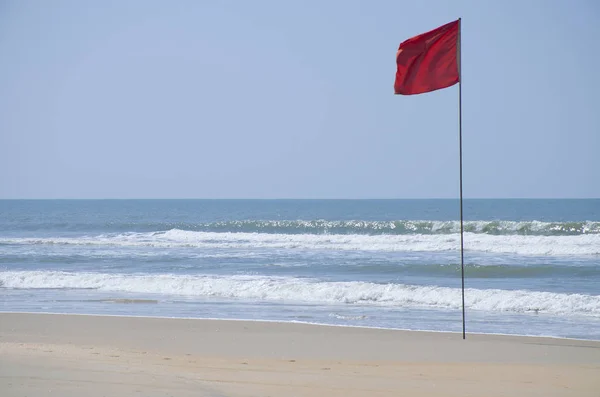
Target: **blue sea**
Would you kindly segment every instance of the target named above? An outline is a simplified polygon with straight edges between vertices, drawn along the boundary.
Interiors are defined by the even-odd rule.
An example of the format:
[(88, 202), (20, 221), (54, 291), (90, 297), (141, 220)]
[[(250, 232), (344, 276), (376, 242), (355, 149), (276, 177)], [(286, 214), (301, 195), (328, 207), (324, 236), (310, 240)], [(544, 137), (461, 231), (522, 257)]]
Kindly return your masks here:
[[(459, 200), (0, 200), (0, 312), (39, 312), (259, 320), (460, 332), (462, 328), (461, 307)], [(465, 228), (464, 236), (466, 332), (553, 336), (600, 340), (600, 200), (464, 200)]]

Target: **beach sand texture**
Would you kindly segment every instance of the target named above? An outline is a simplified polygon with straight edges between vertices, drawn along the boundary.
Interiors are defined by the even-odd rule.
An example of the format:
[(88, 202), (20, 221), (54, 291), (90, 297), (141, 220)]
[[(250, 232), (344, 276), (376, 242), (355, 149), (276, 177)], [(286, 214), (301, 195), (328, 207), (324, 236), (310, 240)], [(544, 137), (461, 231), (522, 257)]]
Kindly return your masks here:
[(5, 397), (20, 396), (214, 396), (573, 396), (600, 397), (600, 342), (548, 338), (483, 335), (467, 335), (466, 342), (457, 334), (324, 326), (300, 324), (238, 321), (5, 313), (0, 316), (0, 395)]

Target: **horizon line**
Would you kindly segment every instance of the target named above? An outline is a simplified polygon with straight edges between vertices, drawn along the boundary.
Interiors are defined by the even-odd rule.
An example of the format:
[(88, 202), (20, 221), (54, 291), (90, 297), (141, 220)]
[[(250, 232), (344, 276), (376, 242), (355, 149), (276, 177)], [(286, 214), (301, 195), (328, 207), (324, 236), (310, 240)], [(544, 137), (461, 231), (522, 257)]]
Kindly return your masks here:
[[(308, 201), (362, 201), (385, 201), (414, 200), (460, 200), (459, 197), (450, 198), (446, 197), (431, 197), (409, 198), (337, 198), (333, 197), (317, 198), (292, 198), (288, 197), (272, 198), (255, 198), (251, 197), (241, 198), (226, 198), (228, 197), (216, 198), (188, 197), (171, 198), (167, 197), (133, 197), (129, 198), (109, 197), (90, 197), (86, 198), (66, 197), (51, 198), (45, 197), (32, 198), (22, 197), (20, 198), (0, 198), (0, 201), (19, 200), (37, 200), (41, 201), (60, 200), (82, 200), (80, 201), (88, 200), (92, 201), (109, 200), (119, 201), (132, 200), (193, 200), (217, 201), (219, 200), (226, 201), (287, 201), (299, 201), (303, 200)], [(598, 200), (600, 197), (469, 197), (467, 198), (463, 197), (463, 200)]]

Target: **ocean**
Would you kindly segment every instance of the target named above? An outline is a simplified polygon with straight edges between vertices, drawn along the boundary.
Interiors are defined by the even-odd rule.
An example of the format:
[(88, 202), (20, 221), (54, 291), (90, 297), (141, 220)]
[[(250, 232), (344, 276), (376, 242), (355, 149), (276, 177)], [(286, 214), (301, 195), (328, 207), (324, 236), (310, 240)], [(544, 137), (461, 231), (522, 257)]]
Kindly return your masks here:
[[(259, 320), (418, 330), (462, 332), (459, 200), (0, 200), (0, 311)], [(565, 200), (488, 200), (464, 201), (465, 231), (464, 237), (466, 333), (492, 333), (562, 337), (600, 340), (600, 199)]]

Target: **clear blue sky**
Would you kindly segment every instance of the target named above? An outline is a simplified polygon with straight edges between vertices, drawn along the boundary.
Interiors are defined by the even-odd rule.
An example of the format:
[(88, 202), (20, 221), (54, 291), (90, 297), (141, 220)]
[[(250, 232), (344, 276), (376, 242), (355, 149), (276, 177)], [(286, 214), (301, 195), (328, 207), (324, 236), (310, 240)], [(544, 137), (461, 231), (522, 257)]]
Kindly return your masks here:
[(464, 196), (476, 198), (529, 198), (600, 197), (600, 3), (593, 0), (535, 1), (259, 1), (56, 1), (3, 0), (0, 9), (0, 198), (458, 198), (458, 86), (427, 94), (406, 97), (393, 95), (396, 49), (402, 40), (462, 17), (463, 79)]

